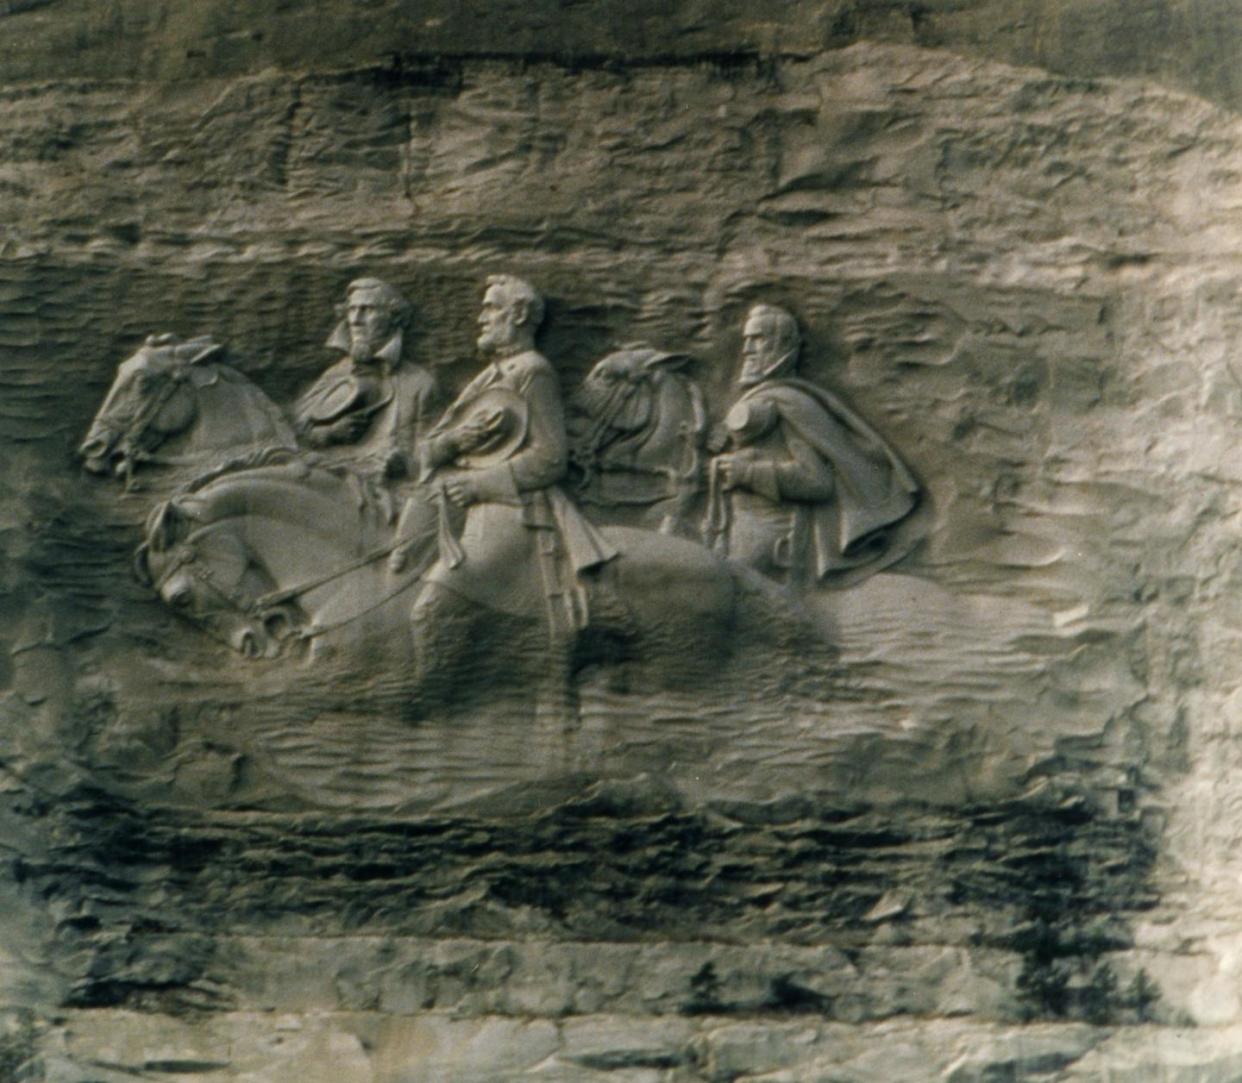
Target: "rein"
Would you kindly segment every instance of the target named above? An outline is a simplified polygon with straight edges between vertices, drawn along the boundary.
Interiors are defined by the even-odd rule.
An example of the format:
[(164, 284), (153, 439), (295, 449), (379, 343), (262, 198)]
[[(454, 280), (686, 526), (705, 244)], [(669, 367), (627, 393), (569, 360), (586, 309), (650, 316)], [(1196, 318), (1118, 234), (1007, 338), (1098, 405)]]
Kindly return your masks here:
[(296, 634), (300, 640), (309, 640), (328, 632), (347, 625), (369, 614), (406, 591), (418, 581), (418, 576), (411, 576), (406, 582), (384, 595), (374, 603), (359, 612), (327, 625), (317, 625), (301, 630)]
[(388, 556), (404, 543), (403, 538), (395, 542), (372, 551), (341, 568), (329, 572), (293, 587), (286, 588), (260, 596), (253, 604), (262, 609), (289, 601)]

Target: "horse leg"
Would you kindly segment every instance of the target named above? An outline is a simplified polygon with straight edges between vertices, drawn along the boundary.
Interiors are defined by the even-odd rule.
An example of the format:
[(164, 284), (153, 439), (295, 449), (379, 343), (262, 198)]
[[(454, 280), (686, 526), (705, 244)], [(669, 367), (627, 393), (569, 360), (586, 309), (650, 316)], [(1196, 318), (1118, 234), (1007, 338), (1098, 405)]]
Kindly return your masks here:
[(532, 711), (537, 731), (543, 734), (564, 733), (578, 718), (574, 681), (575, 641), (574, 633), (550, 632), (546, 620), (493, 611), (433, 582), (423, 586), (412, 610), (413, 668), (411, 687), (413, 698), (407, 716), (415, 719), (482, 705), (504, 704), (522, 714)]
[(535, 727), (538, 736), (551, 741), (550, 748), (560, 747), (557, 738), (574, 727), (579, 718), (579, 703), (575, 679), (574, 642), (570, 635), (551, 631), (547, 638), (546, 652), (535, 679), (534, 698)]
[(475, 624), (472, 603), (437, 583), (428, 583), (420, 591), (411, 613), (414, 648), (413, 675), (413, 691), (422, 713), (446, 706), (452, 702), (454, 690), (468, 666)]

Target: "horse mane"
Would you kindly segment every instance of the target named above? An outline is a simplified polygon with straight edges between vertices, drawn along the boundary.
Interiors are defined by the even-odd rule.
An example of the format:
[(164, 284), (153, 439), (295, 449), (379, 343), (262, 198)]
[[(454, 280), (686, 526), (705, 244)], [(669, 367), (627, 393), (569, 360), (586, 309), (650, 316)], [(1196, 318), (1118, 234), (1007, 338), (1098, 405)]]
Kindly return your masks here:
[(352, 498), (354, 509), (360, 516), (371, 516), (376, 520), (390, 525), (395, 522), (398, 510), (390, 493), (374, 479), (353, 469), (347, 464), (333, 462), (312, 451), (268, 447), (235, 456), (197, 475), (177, 489), (171, 499), (188, 498), (203, 494), (209, 487), (230, 479), (244, 480), (246, 475), (260, 470), (284, 467), (295, 468), (300, 472), (284, 480), (288, 483), (295, 479), (309, 490), (318, 490), (321, 496), (329, 486), (343, 490), (341, 499)]
[(300, 461), (311, 467), (326, 468), (326, 464), (315, 462), (315, 454), (293, 449), (277, 447), (266, 447), (233, 456), (198, 474), (177, 488), (173, 497), (192, 494), (225, 476), (261, 467), (287, 465)]

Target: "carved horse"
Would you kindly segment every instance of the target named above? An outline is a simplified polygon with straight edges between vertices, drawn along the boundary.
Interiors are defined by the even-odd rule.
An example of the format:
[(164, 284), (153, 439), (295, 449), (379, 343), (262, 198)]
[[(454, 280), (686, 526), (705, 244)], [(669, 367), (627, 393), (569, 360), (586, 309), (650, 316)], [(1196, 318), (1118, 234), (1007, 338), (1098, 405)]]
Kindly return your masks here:
[(114, 381), (78, 452), (91, 472), (123, 476), (129, 486), (134, 471), (144, 465), (205, 467), (227, 458), (275, 447), (296, 448), (294, 433), (277, 408), (257, 386), (224, 362), (224, 347), (207, 337), (183, 341), (172, 335), (150, 336), (136, 354), (120, 364)]
[[(391, 508), (380, 494), (350, 472), (286, 457), (288, 461), (217, 474), (160, 503), (152, 512), (135, 562), (140, 574), (175, 611), (249, 658), (276, 657), (300, 640), (329, 657), (345, 654), (370, 671), (393, 673), (393, 651), (401, 664), (410, 663), (411, 682), (447, 672), (461, 686), (467, 663), (463, 651), (493, 667), (484, 688), (519, 682), (548, 661), (546, 627), (536, 614), (522, 622), (462, 600), (461, 634), (439, 636), (441, 629), (412, 627), (419, 577), (437, 557), (437, 511), (429, 504), (421, 518), (420, 556), (395, 573), (385, 558), (398, 547)], [(799, 615), (785, 594), (691, 541), (628, 528), (604, 528), (605, 537), (622, 553), (587, 584), (591, 618), (572, 646), (567, 679), (587, 666), (624, 665), (648, 686), (714, 679), (733, 650), (753, 648), (760, 626), (788, 632)], [(412, 534), (404, 529), (399, 542), (408, 547)]]
[(607, 355), (593, 367), (572, 402), (573, 487), (576, 498), (596, 510), (609, 521), (672, 533), (693, 534), (697, 518), (692, 507), (703, 490), (703, 469), (707, 422), (701, 391), (682, 371), (691, 358), (633, 345)]

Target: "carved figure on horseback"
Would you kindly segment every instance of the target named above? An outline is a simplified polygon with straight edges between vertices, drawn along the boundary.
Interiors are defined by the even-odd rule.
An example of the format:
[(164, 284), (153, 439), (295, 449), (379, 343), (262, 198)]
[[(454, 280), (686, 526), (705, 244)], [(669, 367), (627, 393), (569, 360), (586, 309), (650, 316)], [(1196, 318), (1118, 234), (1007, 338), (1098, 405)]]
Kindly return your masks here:
[[(247, 657), (276, 658), (297, 645), (317, 659), (337, 657), (398, 674), (426, 704), (511, 682), (535, 688), (537, 705), (564, 709), (585, 666), (642, 671), (645, 686), (711, 678), (736, 650), (762, 653), (764, 644), (811, 628), (799, 597), (838, 570), (864, 574), (902, 552), (890, 539), (918, 503), (918, 487), (893, 451), (840, 401), (789, 375), (798, 354), (797, 324), (782, 310), (757, 308), (748, 320), (741, 394), (713, 443), (702, 393), (686, 373), (689, 357), (639, 345), (612, 352), (594, 366), (576, 397), (572, 435), (568, 432), (556, 373), (534, 344), (545, 302), (528, 281), (494, 275), (483, 294), (476, 345), (486, 364), (434, 424), (429, 420), (436, 382), (402, 356), (410, 309), (395, 291), (375, 279), (354, 280), (333, 344), (347, 353), (299, 399), (292, 427), (259, 389), (222, 362), (223, 348), (210, 339), (151, 338), (123, 365), (80, 450), (90, 470), (128, 477), (145, 465), (191, 465), (199, 475), (152, 509), (136, 560), (140, 574), (174, 610)], [(689, 539), (705, 502), (710, 548)], [(591, 522), (566, 493), (566, 486), (594, 513)], [(294, 431), (311, 447), (296, 448)]]
[[(139, 575), (178, 613), (246, 657), (258, 659), (303, 652), (321, 661), (344, 660), (374, 673), (400, 674), (412, 699), (439, 706), (448, 692), (459, 706), (506, 683), (532, 688), (539, 706), (556, 712), (570, 708), (576, 675), (587, 666), (626, 673), (639, 688), (677, 687), (714, 681), (734, 650), (753, 650), (768, 634), (790, 635), (799, 613), (776, 588), (687, 540), (634, 529), (610, 527), (599, 531), (600, 544), (625, 555), (584, 572), (579, 579), (582, 618), (577, 627), (550, 630), (545, 612), (458, 595), (427, 573), (425, 560), (393, 573), (387, 559), (399, 543), (390, 502), (351, 471), (278, 452), (264, 465), (224, 472), (156, 505), (135, 560)], [(433, 525), (439, 513), (433, 504), (406, 516)], [(534, 597), (545, 583), (537, 566), (527, 569)], [(427, 542), (437, 561), (445, 560), (433, 528)]]
[(333, 459), (350, 462), (390, 479), (403, 479), (414, 472), (409, 455), (430, 426), (441, 403), (437, 380), (428, 368), (406, 357), (413, 308), (393, 286), (377, 278), (357, 278), (348, 285), (345, 303), (338, 308), (340, 319), (326, 345), (343, 355), (300, 396), (293, 409), (295, 427), (301, 441), (309, 448), (326, 450)]

